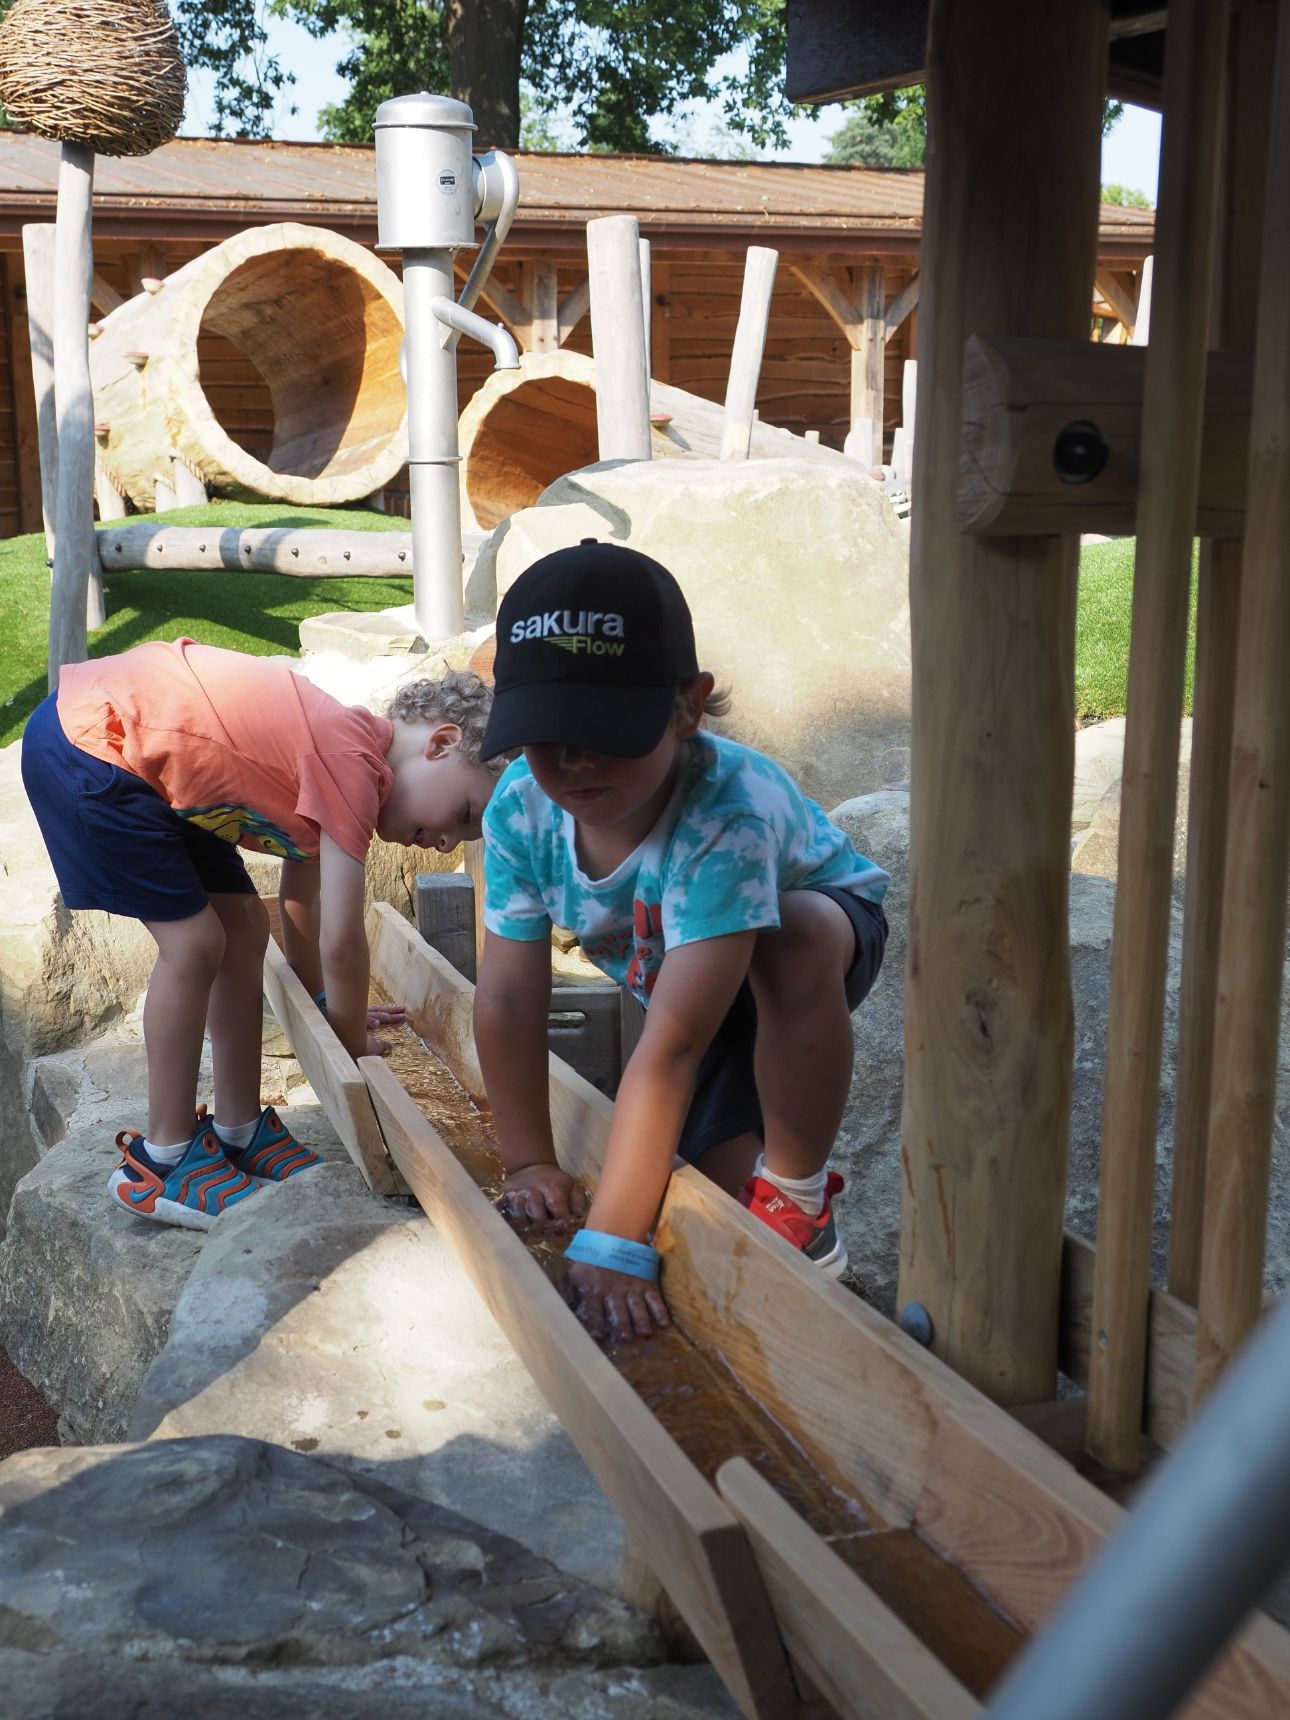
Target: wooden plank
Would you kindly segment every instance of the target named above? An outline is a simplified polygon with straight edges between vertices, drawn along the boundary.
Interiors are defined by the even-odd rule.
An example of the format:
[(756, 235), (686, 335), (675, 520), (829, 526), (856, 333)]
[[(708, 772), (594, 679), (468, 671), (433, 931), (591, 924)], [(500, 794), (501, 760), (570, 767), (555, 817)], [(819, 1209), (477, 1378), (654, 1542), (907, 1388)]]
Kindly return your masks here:
[(1155, 291), (1143, 397), (1143, 463), (1139, 483), (1118, 871), (1114, 919), (1100, 1167), (1094, 1325), (1098, 1338), (1089, 1368), (1089, 1452), (1110, 1470), (1132, 1472), (1140, 1460), (1153, 1203), (1180, 734), (1193, 535), (1198, 495), (1227, 26), (1227, 6), (1206, 0), (1175, 0), (1171, 12), (1156, 251), (1162, 279)]
[(564, 345), (590, 309), (590, 278), (579, 283), (561, 304), (558, 313), (558, 339), (560, 347)]
[(920, 277), (917, 271), (902, 289), (893, 297), (884, 314), (885, 335), (889, 340), (904, 323), (917, 306), (920, 292)]
[(446, 1238), (618, 1513), (631, 1525), (639, 1546), (746, 1716), (791, 1717), (799, 1707), (773, 1613), (742, 1527), (578, 1323), (521, 1241), (489, 1203), (380, 1059), (359, 1060), (395, 1161), (436, 1229)]
[(92, 308), (101, 316), (106, 316), (126, 301), (124, 296), (120, 293), (96, 271), (92, 274), (90, 286), (90, 296)]
[[(656, 1241), (665, 1255), (664, 1287), (681, 1327), (725, 1360), (744, 1388), (845, 1495), (860, 1498), (876, 1522), (915, 1527), (1014, 1619), (1034, 1617), (1037, 1586), (1050, 1603), (1068, 1579), (1118, 1517), (1115, 1506), (928, 1352), (782, 1245), (778, 1238), (689, 1166), (671, 1178)], [(481, 1093), (470, 1022), (473, 989), (387, 905), (377, 903), (367, 916), (374, 975), (406, 1002), (418, 1032), (437, 1050), (468, 1092)], [(613, 1116), (611, 1103), (554, 1058), (550, 1073), (553, 1134), (562, 1164), (594, 1188)], [(1283, 1689), (1289, 1638), (1271, 1625), (1237, 1679), (1266, 1691)]]
[(845, 335), (851, 347), (859, 347), (862, 337), (863, 312), (835, 277), (831, 269), (819, 259), (790, 259), (789, 267), (792, 272), (827, 311)]
[(672, 381), (671, 342), (672, 307), (671, 302), (671, 264), (656, 260), (652, 266), (651, 321), (651, 376), (666, 384)]
[(717, 1474), (718, 1491), (746, 1529), (790, 1656), (844, 1720), (967, 1720), (981, 1711), (977, 1702), (858, 1575), (851, 1571), (743, 1458), (728, 1461)]
[[(1174, 1444), (1189, 1422), (1193, 1406), (1197, 1319), (1195, 1309), (1157, 1286), (1149, 1292), (1145, 1403), (1143, 1430), (1154, 1444), (1165, 1449)], [(1093, 1346), (1093, 1292), (1095, 1251), (1092, 1245), (1068, 1231), (1064, 1238), (1060, 1317), (1059, 1367), (1080, 1386), (1087, 1387)]]
[[(1179, 999), (1168, 1271), (1169, 1291), (1194, 1305), (1199, 1293), (1206, 1150), (1209, 1123), (1220, 926), (1222, 910), (1243, 548), (1241, 540), (1202, 541), (1199, 562), (1183, 941)], [(1277, 8), (1265, 6), (1236, 13), (1231, 26), (1218, 272), (1216, 276), (1213, 341), (1221, 348), (1252, 352), (1255, 337)], [(1202, 450), (1202, 491), (1208, 453), (1208, 436)], [(1207, 378), (1206, 423), (1210, 418), (1210, 384)]]
[[(1070, 1587), (1123, 1517), (1120, 1509), (1091, 1486), (1083, 1488), (1077, 1510), (1070, 1496), (1068, 1463), (1051, 1452), (1034, 1455), (1034, 1442), (1022, 1428), (1006, 1426), (985, 1405), (942, 1418), (929, 1479), (915, 1521), (918, 1530), (950, 1559), (971, 1570), (975, 1582), (1031, 1633), (1042, 1629)], [(1290, 1710), (1290, 1635), (1268, 1619), (1255, 1617), (1181, 1711), (1179, 1720), (1261, 1720)], [(1018, 1482), (1018, 1463), (1025, 1463), (1024, 1481)]]
[[(1125, 534), (1134, 532), (1144, 447), (1143, 402), (1148, 348), (1136, 345), (1109, 347), (1088, 341), (972, 336), (966, 344), (964, 363), (963, 432), (956, 518), (962, 530), (994, 537), (1073, 530)], [(1234, 535), (1244, 530), (1252, 364), (1249, 351), (1212, 351), (1207, 358), (1201, 460), (1195, 523), (1201, 535)], [(1071, 423), (1092, 423), (1108, 447), (1105, 466), (1085, 482), (1064, 479), (1053, 456), (1057, 438)]]
[[(1197, 1393), (1207, 1392), (1244, 1343), (1259, 1316), (1276, 1106), (1287, 874), (1290, 863), (1290, 681), (1283, 649), (1290, 634), (1290, 457), (1286, 423), (1290, 386), (1290, 228), (1284, 194), (1290, 163), (1290, 30), (1283, 12), (1278, 33), (1260, 278), (1250, 454), (1249, 502), (1239, 615), (1230, 797), (1218, 968), (1211, 1109), (1205, 1172), (1197, 1358)], [(1167, 278), (1163, 271), (1154, 317), (1158, 339)]]
[(1131, 333), (1136, 321), (1137, 309), (1133, 297), (1115, 278), (1108, 269), (1100, 269), (1095, 276), (1095, 291), (1110, 308), (1118, 319)]
[[(931, 1316), (936, 1352), (997, 1401), (1035, 1401), (1054, 1395), (1071, 1071), (1072, 1012), (1066, 930), (1072, 773), (1074, 626), (1078, 547), (1074, 538), (989, 540), (963, 536), (955, 518), (964, 340), (973, 333), (1085, 337), (1096, 250), (1105, 13), (1072, 4), (1045, 9), (1040, 30), (1028, 0), (1002, 0), (984, 31), (979, 10), (933, 0), (929, 41), (927, 177), (910, 580), (913, 674), (910, 926), (906, 991), (902, 1234), (898, 1302), (921, 1302)], [(1010, 163), (1007, 195), (982, 194), (1002, 158)]]
[(392, 1195), (404, 1192), (388, 1155), (365, 1080), (273, 939), (269, 941), (264, 964), (264, 992), (310, 1084), (367, 1185), (375, 1194)]
[(475, 939), (475, 891), (472, 879), (464, 873), (417, 873), (415, 883), (415, 923), (418, 934), (442, 955), (464, 977), (474, 983), (477, 971)]

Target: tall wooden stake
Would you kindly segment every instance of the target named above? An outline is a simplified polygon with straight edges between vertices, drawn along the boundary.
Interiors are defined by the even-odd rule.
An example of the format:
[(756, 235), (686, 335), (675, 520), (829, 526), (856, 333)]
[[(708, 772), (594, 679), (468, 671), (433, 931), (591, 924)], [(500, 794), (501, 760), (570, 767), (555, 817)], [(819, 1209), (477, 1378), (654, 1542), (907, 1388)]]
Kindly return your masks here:
[(91, 218), (94, 152), (84, 145), (65, 143), (61, 146), (55, 245), (54, 347), (55, 403), (59, 448), (54, 563), (50, 602), (48, 678), (50, 690), (56, 688), (61, 665), (84, 660), (87, 654), (87, 629), (101, 626), (104, 618), (102, 588), (92, 513), (95, 449), (87, 332), (91, 311), (90, 292), (93, 270)]
[[(1241, 538), (1203, 539), (1200, 550), (1188, 832), (1167, 1285), (1171, 1293), (1194, 1305), (1198, 1298), (1220, 926), (1222, 903), (1243, 543)], [(1235, 11), (1231, 16), (1225, 142), (1212, 348), (1250, 351), (1254, 348), (1276, 21), (1274, 4)]]
[[(934, 1349), (975, 1384), (1002, 1402), (1042, 1400), (1055, 1390), (1060, 1254), (1069, 1119), (1072, 1025), (1067, 918), (1073, 738), (1076, 539), (970, 540), (955, 528), (964, 339), (972, 332), (1086, 337), (1096, 252), (1101, 112), (1108, 31), (1107, 4), (1054, 0), (1038, 14), (1028, 0), (932, 0), (927, 51), (929, 122), (912, 544), (913, 738), (900, 1303), (921, 1302), (931, 1316)], [(1009, 162), (1008, 194), (998, 194), (997, 165)]]
[(649, 460), (651, 452), (638, 220), (631, 216), (610, 216), (589, 221), (586, 228), (596, 382), (597, 422), (600, 460)]
[(725, 399), (721, 454), (723, 459), (743, 460), (747, 458), (756, 410), (756, 394), (763, 356), (779, 252), (766, 247), (752, 246), (747, 249), (740, 309), (733, 346)]
[(1283, 194), (1290, 168), (1290, 28), (1280, 12), (1259, 301), (1245, 559), (1242, 581), (1230, 807), (1224, 890), (1200, 1287), (1196, 1390), (1203, 1393), (1240, 1347), (1259, 1315), (1277, 1079), (1288, 858), (1290, 854), (1290, 678), (1286, 674), (1285, 647), (1290, 635), (1290, 454), (1285, 431), (1290, 402), (1290, 301), (1285, 286), (1290, 267), (1290, 209)]
[(1088, 1448), (1107, 1468), (1130, 1472), (1140, 1465), (1157, 1125), (1188, 603), (1202, 431), (1217, 179), (1227, 40), (1227, 5), (1209, 0), (1176, 0), (1170, 11), (1164, 94), (1163, 150), (1156, 255), (1160, 265), (1146, 365), (1119, 855), (1111, 969), (1089, 1395)]

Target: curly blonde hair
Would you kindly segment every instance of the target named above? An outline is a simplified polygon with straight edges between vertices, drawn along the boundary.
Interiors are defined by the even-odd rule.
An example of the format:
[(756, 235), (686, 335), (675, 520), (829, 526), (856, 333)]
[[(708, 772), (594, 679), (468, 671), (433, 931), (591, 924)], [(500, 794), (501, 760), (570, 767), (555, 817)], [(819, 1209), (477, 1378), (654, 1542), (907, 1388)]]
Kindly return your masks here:
[(493, 687), (480, 676), (470, 670), (447, 670), (439, 680), (424, 679), (410, 682), (399, 688), (388, 705), (386, 713), (390, 719), (436, 724), (449, 721), (463, 731), (459, 749), (468, 760), (483, 763), (483, 769), (498, 777), (516, 755), (512, 752), (501, 753), (484, 762), (478, 759), (492, 703)]

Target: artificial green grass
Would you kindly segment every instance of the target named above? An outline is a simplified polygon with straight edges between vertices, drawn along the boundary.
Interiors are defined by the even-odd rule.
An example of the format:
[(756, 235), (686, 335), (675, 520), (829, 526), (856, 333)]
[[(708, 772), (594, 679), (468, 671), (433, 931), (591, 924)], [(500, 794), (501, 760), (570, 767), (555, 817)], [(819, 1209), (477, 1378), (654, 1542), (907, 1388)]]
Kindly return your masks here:
[[(299, 650), (298, 623), (306, 617), (331, 611), (377, 611), (410, 603), (413, 583), (408, 577), (309, 578), (234, 570), (195, 572), (140, 570), (105, 576), (106, 624), (89, 637), (90, 657), (117, 653), (143, 641), (187, 636), (257, 655), (296, 655)], [(49, 578), (43, 534), (0, 541), (0, 747), (19, 738), (27, 718), (46, 693), (48, 638)], [(359, 509), (307, 509), (280, 505), (215, 502), (205, 506), (169, 511), (164, 524), (177, 526), (314, 528), (372, 531), (409, 530), (407, 520)], [(148, 515), (128, 523), (148, 524)]]
[[(1081, 551), (1076, 634), (1076, 716), (1082, 726), (1125, 713), (1130, 635), (1135, 540), (1126, 538), (1084, 547)], [(1194, 547), (1185, 674), (1184, 713), (1192, 714), (1197, 590), (1196, 581), (1197, 554)]]
[[(299, 648), (298, 623), (305, 617), (334, 610), (373, 611), (408, 604), (412, 593), (411, 577), (324, 579), (238, 571), (186, 572), (144, 570), (107, 576), (107, 623), (90, 638), (90, 656), (112, 654), (144, 641), (185, 635), (259, 655), (297, 654)], [(1085, 547), (1081, 553), (1076, 640), (1076, 715), (1085, 724), (1125, 713), (1135, 540), (1123, 539)], [(33, 535), (0, 542), (0, 746), (16, 740), (46, 688), (49, 579), (43, 536)], [(166, 524), (220, 527), (332, 527), (351, 530), (408, 530), (406, 520), (356, 509), (318, 510), (275, 505), (218, 502), (165, 514)], [(1184, 710), (1191, 712), (1194, 653), (1196, 590), (1193, 566)]]

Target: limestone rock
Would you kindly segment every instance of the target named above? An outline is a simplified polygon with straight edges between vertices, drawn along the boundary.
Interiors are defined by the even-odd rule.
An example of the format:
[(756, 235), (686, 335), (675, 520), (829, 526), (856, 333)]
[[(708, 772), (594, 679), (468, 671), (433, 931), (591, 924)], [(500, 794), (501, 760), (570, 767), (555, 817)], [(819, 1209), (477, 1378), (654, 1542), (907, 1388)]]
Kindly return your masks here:
[(0, 1500), (7, 1556), (0, 1565), (0, 1668), (8, 1720), (78, 1713), (104, 1720), (147, 1714), (364, 1717), (372, 1713), (523, 1720), (556, 1710), (578, 1718), (622, 1714), (657, 1720), (733, 1712), (709, 1668), (664, 1668), (661, 1644), (649, 1623), (622, 1603), (566, 1576), (507, 1539), (391, 1486), (258, 1441), (214, 1436), (96, 1450), (25, 1452), (0, 1465)]
[(907, 544), (879, 485), (849, 464), (775, 458), (741, 463), (691, 459), (605, 465), (563, 477), (543, 493), (538, 505), (511, 516), (498, 539), (493, 560), (498, 595), (537, 557), (591, 535), (628, 544), (661, 561), (678, 577), (693, 611), (700, 661), (733, 696), (732, 712), (720, 728), (779, 760), (822, 805), (908, 779), (910, 660)]
[(368, 1195), (355, 1168), (340, 1162), (291, 1180), (275, 1192), (272, 1209), (255, 1202), (225, 1218), (210, 1232), (169, 1324), (168, 1340), (148, 1374), (127, 1431), (132, 1439), (230, 1431), (329, 1458), (361, 1473), (377, 1473), (420, 1496), (448, 1500), (468, 1515), (512, 1535), (574, 1573), (605, 1584), (615, 1581), (621, 1557), (621, 1525), (442, 1237), (417, 1210)]
[[(165, 1340), (174, 1307), (203, 1245), (203, 1234), (135, 1217), (109, 1204), (105, 1183), (119, 1159), (113, 1136), (121, 1126), (143, 1127), (143, 1110), (130, 1114), (127, 1094), (120, 1090), (86, 1094), (74, 1131), (50, 1150), (19, 1184), (12, 1202), (9, 1230), (0, 1246), (0, 1346), (61, 1414), (60, 1436), (77, 1444), (121, 1439), (144, 1377)], [(284, 1108), (282, 1117), (297, 1136), (325, 1154), (345, 1153), (317, 1102)], [(282, 1191), (270, 1186), (255, 1201), (274, 1201)]]
[[(885, 867), (893, 877), (885, 905), (891, 930), (882, 972), (872, 993), (855, 1014), (856, 1067), (834, 1159), (848, 1183), (838, 1207), (838, 1219), (855, 1273), (866, 1296), (887, 1313), (894, 1312), (899, 1254), (900, 1195), (900, 1115), (903, 1069), (903, 1006), (909, 855), (908, 792), (891, 792), (854, 799), (831, 813), (859, 850)], [(1105, 1063), (1114, 887), (1108, 880), (1075, 874), (1071, 880), (1069, 925), (1075, 1024), (1067, 1224), (1091, 1240), (1095, 1237), (1102, 1096)], [(1160, 1125), (1155, 1246), (1156, 1271), (1163, 1272), (1176, 1038), (1176, 1004), (1181, 925), (1176, 909), (1172, 935)]]

